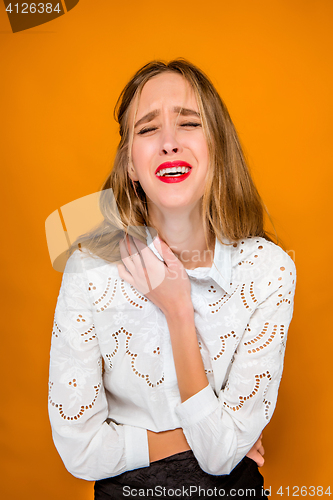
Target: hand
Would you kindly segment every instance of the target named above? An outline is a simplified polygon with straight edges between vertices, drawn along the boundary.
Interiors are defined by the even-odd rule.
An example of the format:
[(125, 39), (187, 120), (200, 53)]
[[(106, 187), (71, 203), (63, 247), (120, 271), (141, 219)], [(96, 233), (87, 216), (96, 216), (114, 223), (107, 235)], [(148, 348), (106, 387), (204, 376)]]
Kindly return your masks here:
[(258, 466), (259, 467), (263, 466), (265, 461), (263, 457), (264, 453), (264, 447), (263, 449), (261, 438), (262, 440), (263, 435), (261, 434), (258, 440), (253, 446), (246, 456), (250, 458), (256, 462)]
[(186, 305), (192, 306), (190, 294), (191, 287), (190, 282), (184, 267), (180, 261), (173, 253), (166, 243), (158, 238), (154, 239), (154, 244), (158, 251), (163, 256), (164, 262), (160, 261), (154, 254), (149, 247), (136, 238), (127, 235), (124, 240), (119, 243), (121, 256), (123, 263), (118, 265), (119, 276), (134, 287), (160, 308), (166, 316), (176, 312), (176, 308), (184, 309)]

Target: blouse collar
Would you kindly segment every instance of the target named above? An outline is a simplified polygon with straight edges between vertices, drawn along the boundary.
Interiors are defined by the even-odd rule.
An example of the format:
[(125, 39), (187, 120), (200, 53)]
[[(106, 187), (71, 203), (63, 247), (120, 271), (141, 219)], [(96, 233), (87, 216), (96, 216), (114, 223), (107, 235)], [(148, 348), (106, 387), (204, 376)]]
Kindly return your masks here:
[[(217, 238), (215, 238), (214, 259), (212, 267), (200, 267), (192, 270), (186, 269), (187, 274), (191, 277), (199, 279), (202, 278), (211, 278), (225, 291), (230, 294), (231, 290), (230, 282), (231, 276), (231, 248), (232, 244), (224, 237), (222, 245)], [(159, 253), (154, 245), (153, 240), (148, 227), (146, 227), (147, 239), (147, 245), (158, 258), (163, 261), (162, 257)]]

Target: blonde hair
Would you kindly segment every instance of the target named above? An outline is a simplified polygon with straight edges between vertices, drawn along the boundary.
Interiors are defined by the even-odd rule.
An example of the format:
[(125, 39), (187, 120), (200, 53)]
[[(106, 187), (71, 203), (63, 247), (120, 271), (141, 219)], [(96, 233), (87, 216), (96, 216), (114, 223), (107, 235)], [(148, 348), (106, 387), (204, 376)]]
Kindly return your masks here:
[(145, 240), (146, 236), (144, 226), (152, 226), (148, 212), (146, 195), (138, 181), (132, 182), (128, 174), (128, 169), (132, 134), (129, 125), (129, 115), (131, 106), (140, 95), (143, 87), (152, 77), (168, 72), (179, 74), (188, 82), (195, 93), (209, 150), (209, 166), (205, 189), (202, 201), (202, 218), (207, 246), (211, 237), (215, 236), (222, 244), (225, 237), (233, 242), (247, 237), (260, 236), (272, 240), (264, 230), (264, 206), (249, 172), (238, 136), (227, 109), (215, 88), (207, 76), (198, 68), (184, 59), (177, 59), (169, 62), (153, 61), (140, 68), (127, 84), (121, 93), (116, 104), (114, 114), (119, 125), (120, 141), (115, 158), (113, 168), (102, 188), (100, 206), (104, 220), (98, 228), (75, 242), (74, 247), (80, 241), (82, 247), (86, 247), (91, 253), (108, 261), (115, 261), (120, 259), (118, 244), (125, 232)]

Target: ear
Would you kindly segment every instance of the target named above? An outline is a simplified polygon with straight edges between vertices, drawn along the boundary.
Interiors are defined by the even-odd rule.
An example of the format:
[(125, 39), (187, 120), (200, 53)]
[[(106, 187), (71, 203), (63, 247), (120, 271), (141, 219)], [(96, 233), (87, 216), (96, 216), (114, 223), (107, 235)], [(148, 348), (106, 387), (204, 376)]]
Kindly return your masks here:
[(134, 181), (138, 181), (139, 179), (136, 173), (136, 171), (131, 160), (130, 159), (128, 166), (128, 174), (131, 180)]

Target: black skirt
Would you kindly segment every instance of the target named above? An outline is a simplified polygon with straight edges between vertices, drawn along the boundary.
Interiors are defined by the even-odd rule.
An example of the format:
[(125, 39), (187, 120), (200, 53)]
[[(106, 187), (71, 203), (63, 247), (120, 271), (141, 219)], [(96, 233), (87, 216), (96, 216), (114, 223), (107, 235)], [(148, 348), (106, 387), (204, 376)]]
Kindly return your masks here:
[(154, 462), (148, 467), (132, 470), (117, 476), (101, 480), (95, 482), (95, 500), (120, 500), (139, 498), (150, 500), (170, 498), (185, 498), (198, 499), (230, 497), (234, 499), (250, 499), (261, 500), (267, 498), (264, 489), (262, 476), (259, 471), (256, 463), (251, 459), (246, 457), (233, 469), (229, 475), (216, 476), (205, 473), (200, 467), (191, 449)]

